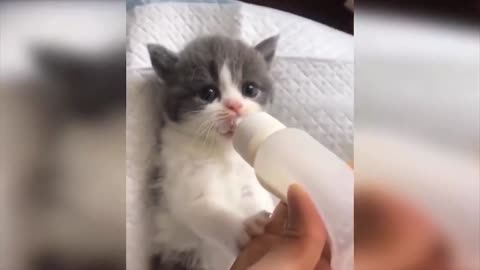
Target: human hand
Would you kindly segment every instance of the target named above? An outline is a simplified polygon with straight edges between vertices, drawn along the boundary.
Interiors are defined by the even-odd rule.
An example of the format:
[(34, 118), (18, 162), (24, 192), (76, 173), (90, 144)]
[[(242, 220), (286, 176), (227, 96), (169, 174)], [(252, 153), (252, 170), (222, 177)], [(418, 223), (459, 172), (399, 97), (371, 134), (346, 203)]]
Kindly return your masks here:
[(288, 191), (288, 206), (284, 203), (279, 203), (272, 215), (270, 223), (266, 226), (264, 234), (253, 239), (245, 248), (237, 258), (230, 270), (312, 270), (326, 270), (330, 269), (330, 258), (328, 246), (326, 246), (327, 234), (324, 224), (308, 194), (298, 185), (293, 184)]
[(355, 246), (355, 269), (364, 270), (375, 270), (388, 269), (397, 270), (424, 269), (447, 270), (456, 269), (453, 264), (451, 251), (446, 237), (437, 225), (431, 220), (427, 214), (410, 201), (398, 194), (379, 187), (373, 187), (361, 188), (357, 187), (355, 194), (354, 218), (355, 222), (354, 236)]

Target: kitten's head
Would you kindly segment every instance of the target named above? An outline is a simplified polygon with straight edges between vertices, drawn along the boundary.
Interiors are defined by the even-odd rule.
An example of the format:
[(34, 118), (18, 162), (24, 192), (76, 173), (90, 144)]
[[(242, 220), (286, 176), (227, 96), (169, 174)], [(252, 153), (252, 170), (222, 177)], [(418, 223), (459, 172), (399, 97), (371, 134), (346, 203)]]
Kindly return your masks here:
[(273, 86), (269, 71), (270, 65), (274, 57), (278, 36), (271, 37), (261, 42), (256, 47), (250, 47), (241, 41), (221, 36), (209, 36), (198, 38), (191, 42), (178, 54), (172, 52), (160, 45), (147, 45), (153, 67), (158, 75), (162, 78), (166, 86), (165, 105), (165, 111), (168, 118), (184, 131), (205, 140), (228, 140), (232, 137), (234, 129), (241, 118), (251, 113), (262, 110), (262, 107), (271, 101), (273, 97)]

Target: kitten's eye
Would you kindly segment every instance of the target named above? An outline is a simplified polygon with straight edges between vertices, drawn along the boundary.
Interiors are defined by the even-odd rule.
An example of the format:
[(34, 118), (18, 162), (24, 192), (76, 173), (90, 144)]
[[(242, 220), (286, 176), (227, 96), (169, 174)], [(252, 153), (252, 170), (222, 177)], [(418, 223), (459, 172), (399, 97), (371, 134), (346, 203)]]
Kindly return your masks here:
[(242, 88), (242, 94), (247, 97), (253, 98), (257, 96), (259, 92), (259, 90), (256, 86), (255, 84), (251, 83), (245, 83)]
[(215, 87), (211, 86), (209, 86), (202, 88), (198, 93), (199, 98), (205, 101), (210, 102), (214, 101), (218, 96), (218, 91)]

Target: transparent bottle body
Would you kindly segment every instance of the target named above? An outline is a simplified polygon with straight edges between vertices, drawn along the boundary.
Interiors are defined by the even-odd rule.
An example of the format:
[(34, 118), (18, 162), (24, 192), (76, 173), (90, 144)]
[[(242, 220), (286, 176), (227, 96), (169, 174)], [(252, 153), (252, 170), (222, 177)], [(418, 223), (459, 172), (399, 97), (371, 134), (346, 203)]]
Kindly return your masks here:
[(332, 253), (332, 270), (348, 270), (353, 269), (353, 193), (354, 183), (353, 172), (347, 164), (305, 132), (297, 129), (287, 128), (271, 134), (259, 147), (255, 155), (254, 166), (258, 179), (266, 189), (271, 191), (283, 200), (289, 185), (295, 183), (301, 184), (311, 196), (325, 224), (329, 237)]

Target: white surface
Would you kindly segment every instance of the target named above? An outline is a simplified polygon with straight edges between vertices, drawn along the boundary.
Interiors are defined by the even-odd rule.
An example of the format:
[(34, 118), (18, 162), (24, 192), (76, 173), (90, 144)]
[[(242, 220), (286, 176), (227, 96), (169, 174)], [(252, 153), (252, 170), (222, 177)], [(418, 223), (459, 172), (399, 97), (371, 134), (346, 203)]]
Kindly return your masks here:
[(346, 161), (351, 161), (353, 157), (353, 130), (352, 126), (353, 116), (353, 63), (334, 61), (322, 61), (309, 58), (283, 58), (279, 57), (275, 63), (272, 70), (275, 81), (275, 98), (269, 112), (288, 127), (295, 127), (306, 131), (331, 151)]
[(127, 51), (127, 67), (151, 67), (145, 44), (150, 43), (159, 43), (174, 51), (178, 51), (189, 41), (202, 34), (222, 34), (242, 39), (251, 44), (256, 43), (279, 32), (281, 41), (276, 54), (281, 57), (307, 57), (316, 59), (353, 61), (353, 39), (351, 35), (336, 30), (329, 27), (295, 15), (272, 9), (246, 4), (241, 4), (237, 2), (221, 4), (185, 3), (167, 2), (169, 3), (156, 3), (136, 7), (133, 16), (128, 22), (129, 43)]

